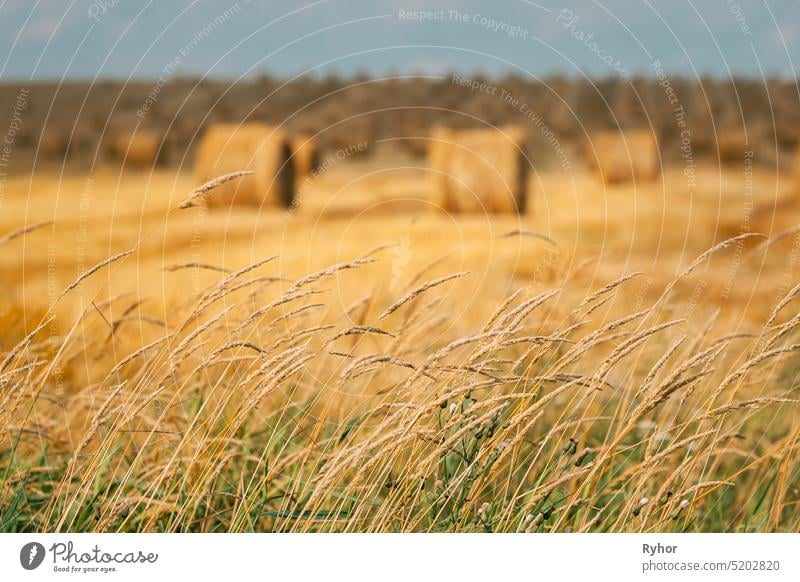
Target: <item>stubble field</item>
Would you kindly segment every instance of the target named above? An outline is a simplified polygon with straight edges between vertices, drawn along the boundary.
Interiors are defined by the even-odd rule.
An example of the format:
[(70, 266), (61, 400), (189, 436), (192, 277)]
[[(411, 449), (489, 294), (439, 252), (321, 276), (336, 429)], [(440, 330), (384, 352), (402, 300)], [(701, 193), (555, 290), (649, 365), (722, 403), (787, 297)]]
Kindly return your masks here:
[(328, 170), (304, 185), (296, 210), (178, 208), (195, 186), (188, 173), (99, 170), (92, 175), (41, 173), (8, 179), (0, 227), (0, 262), (4, 279), (0, 336), (0, 501), (3, 531), (799, 531), (800, 484), (797, 361), (798, 206), (791, 177), (765, 167), (698, 165), (690, 178), (681, 166), (667, 167), (658, 182), (607, 186), (589, 172), (553, 169), (531, 175), (529, 210), (522, 216), (448, 214), (430, 196), (424, 162), (401, 156), (331, 159)]

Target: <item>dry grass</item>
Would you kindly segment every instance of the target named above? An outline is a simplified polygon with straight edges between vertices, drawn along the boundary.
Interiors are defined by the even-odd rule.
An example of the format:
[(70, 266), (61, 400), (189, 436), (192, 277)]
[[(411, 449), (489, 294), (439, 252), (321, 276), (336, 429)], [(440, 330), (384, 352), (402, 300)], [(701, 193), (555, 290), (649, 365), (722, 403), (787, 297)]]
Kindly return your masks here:
[[(194, 186), (187, 178), (170, 174), (94, 176), (92, 193), (119, 184), (112, 200), (93, 197), (88, 209), (76, 204), (87, 187), (84, 178), (57, 182), (62, 194), (53, 205), (36, 204), (51, 194), (42, 178), (9, 183), (12, 222), (1, 222), (0, 262), (9, 277), (0, 350), (0, 500), (3, 531), (796, 531), (800, 528), (798, 442), (796, 271), (792, 235), (760, 245), (743, 236), (723, 245), (722, 226), (737, 224), (734, 201), (721, 212), (716, 188), (693, 195), (691, 207), (662, 204), (664, 190), (681, 199), (681, 177), (668, 175), (646, 192), (607, 188), (590, 177), (539, 176), (535, 205), (523, 216), (453, 218), (428, 211), (421, 170), (371, 167), (366, 163), (337, 167), (310, 187), (296, 213), (209, 212), (202, 206), (174, 212)], [(402, 214), (396, 212), (396, 189), (418, 193)], [(789, 226), (771, 220), (763, 231), (770, 236)], [(736, 192), (735, 175), (726, 175), (724, 187)]]

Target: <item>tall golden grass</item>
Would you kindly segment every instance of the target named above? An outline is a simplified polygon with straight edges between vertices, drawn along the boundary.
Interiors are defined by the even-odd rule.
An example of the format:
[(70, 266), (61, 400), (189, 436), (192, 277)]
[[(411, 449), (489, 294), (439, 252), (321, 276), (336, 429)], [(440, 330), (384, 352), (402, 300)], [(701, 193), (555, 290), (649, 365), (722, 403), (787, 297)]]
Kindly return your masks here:
[[(391, 259), (391, 247), (379, 247), (295, 278), (286, 278), (273, 254), (235, 270), (196, 262), (164, 266), (172, 275), (190, 269), (217, 278), (160, 319), (149, 314), (135, 290), (89, 304), (55, 334), (52, 326), (58, 305), (89, 280), (134, 258), (139, 249), (112, 255), (81, 273), (32, 324), (8, 328), (0, 357), (0, 428), (2, 435), (0, 503), (4, 530), (95, 531), (796, 531), (800, 528), (797, 393), (798, 316), (792, 314), (800, 286), (786, 289), (756, 334), (729, 332), (722, 321), (736, 313), (720, 313), (699, 329), (687, 328), (675, 305), (692, 298), (684, 283), (716, 256), (763, 237), (745, 233), (712, 247), (660, 288), (656, 296), (608, 317), (617, 295), (641, 280), (638, 273), (620, 273), (618, 278), (587, 293), (574, 293), (574, 270), (565, 270), (548, 286), (520, 288), (508, 294), (467, 329), (452, 324), (464, 301), (458, 290), (474, 274), (452, 270), (446, 256), (406, 275), (388, 297), (369, 290), (376, 266)], [(360, 294), (332, 301), (330, 288), (348, 277), (359, 281)], [(34, 225), (3, 237), (0, 246), (15, 245), (44, 225)]]

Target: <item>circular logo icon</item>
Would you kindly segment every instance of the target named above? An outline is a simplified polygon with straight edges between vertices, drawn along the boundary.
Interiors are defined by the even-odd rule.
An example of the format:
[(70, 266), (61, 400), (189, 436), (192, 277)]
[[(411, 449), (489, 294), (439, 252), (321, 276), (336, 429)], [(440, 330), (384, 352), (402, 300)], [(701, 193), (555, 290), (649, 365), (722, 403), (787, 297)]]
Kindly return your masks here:
[(37, 542), (30, 542), (23, 546), (20, 552), (20, 562), (23, 568), (27, 570), (33, 570), (41, 565), (45, 557), (45, 549), (43, 545)]

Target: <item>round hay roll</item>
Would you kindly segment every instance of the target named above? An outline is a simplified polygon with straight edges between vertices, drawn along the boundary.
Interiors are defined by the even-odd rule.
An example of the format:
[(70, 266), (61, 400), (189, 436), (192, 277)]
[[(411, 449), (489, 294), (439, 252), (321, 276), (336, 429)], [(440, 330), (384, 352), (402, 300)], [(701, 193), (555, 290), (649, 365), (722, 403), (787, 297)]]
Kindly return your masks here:
[(600, 173), (600, 169), (598, 157), (595, 153), (595, 145), (593, 139), (588, 136), (581, 140), (579, 147), (582, 148), (583, 158), (585, 161), (586, 167), (590, 173)]
[(529, 162), (525, 153), (526, 135), (520, 127), (508, 126), (497, 129), (451, 130), (438, 128), (432, 132), (428, 152), (428, 166), (432, 172), (431, 183), (434, 198), (445, 210), (455, 213), (524, 213), (527, 196)]
[(97, 144), (97, 138), (95, 134), (92, 130), (85, 128), (76, 128), (69, 136), (68, 157), (82, 161), (88, 161), (96, 150)]
[(633, 181), (649, 181), (655, 179), (660, 173), (660, 161), (656, 137), (650, 130), (631, 130), (629, 131), (603, 131), (592, 136), (588, 150), (590, 165), (597, 168), (605, 183), (615, 183)]
[(162, 155), (159, 156), (159, 162), (174, 166), (182, 166), (189, 162), (189, 149), (191, 142), (192, 133), (183, 131), (178, 127), (172, 126), (165, 136), (162, 148)]
[(326, 123), (326, 126), (332, 125), (332, 145), (339, 150), (343, 150), (348, 152), (348, 157), (364, 157), (370, 154), (372, 148), (354, 148), (359, 144), (368, 144), (372, 145), (375, 141), (376, 127), (374, 116), (358, 116), (339, 122), (341, 115), (338, 109), (336, 111), (336, 121)]
[(415, 159), (424, 158), (427, 152), (427, 146), (425, 136), (426, 132), (423, 130), (416, 130), (401, 139), (399, 144), (403, 151), (409, 156)]
[(437, 127), (432, 130), (430, 137), (427, 153), (427, 163), (428, 167), (431, 171), (430, 180), (430, 185), (434, 200), (439, 203), (446, 209), (448, 184), (450, 180), (447, 163), (453, 133), (453, 130)]
[(724, 163), (731, 163), (742, 162), (749, 147), (745, 132), (741, 129), (727, 129), (719, 132), (717, 139), (717, 148), (720, 161)]
[(292, 160), (294, 165), (295, 181), (295, 193), (298, 193), (304, 182), (312, 173), (320, 167), (321, 162), (320, 153), (315, 140), (312, 135), (306, 134), (296, 134), (291, 137), (290, 142), (292, 153)]
[(795, 152), (793, 164), (793, 181), (794, 191), (798, 194), (800, 194), (800, 147), (799, 145)]
[(286, 131), (261, 123), (252, 122), (243, 124), (212, 124), (202, 138), (195, 161), (195, 179), (199, 185), (224, 174), (245, 170), (254, 170), (254, 174), (229, 181), (214, 190), (206, 199), (209, 206), (239, 205), (291, 207), (295, 198), (295, 166), (291, 161), (292, 151)]
[(157, 165), (162, 136), (157, 130), (149, 129), (140, 129), (135, 131), (121, 132), (112, 137), (111, 149), (114, 156), (127, 165), (142, 167), (151, 167)]
[(47, 158), (63, 158), (67, 152), (69, 141), (65, 134), (56, 130), (44, 130), (41, 136), (39, 147), (40, 152)]

